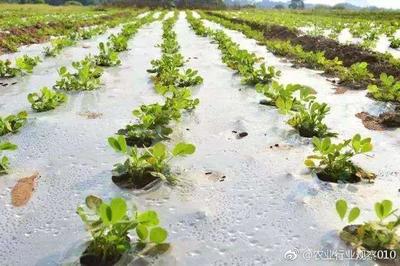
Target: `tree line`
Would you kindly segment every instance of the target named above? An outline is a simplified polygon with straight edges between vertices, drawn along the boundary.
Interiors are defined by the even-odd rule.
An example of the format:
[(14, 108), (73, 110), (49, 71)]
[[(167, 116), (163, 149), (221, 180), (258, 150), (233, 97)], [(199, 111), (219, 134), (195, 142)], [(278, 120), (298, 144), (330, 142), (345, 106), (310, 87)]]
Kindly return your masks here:
[(28, 4), (28, 3), (35, 4), (63, 5), (65, 4), (88, 5), (96, 5), (100, 4), (111, 5), (132, 5), (140, 7), (146, 6), (153, 7), (171, 7), (194, 8), (220, 8), (225, 6), (224, 1), (222, 0), (0, 0), (0, 2)]

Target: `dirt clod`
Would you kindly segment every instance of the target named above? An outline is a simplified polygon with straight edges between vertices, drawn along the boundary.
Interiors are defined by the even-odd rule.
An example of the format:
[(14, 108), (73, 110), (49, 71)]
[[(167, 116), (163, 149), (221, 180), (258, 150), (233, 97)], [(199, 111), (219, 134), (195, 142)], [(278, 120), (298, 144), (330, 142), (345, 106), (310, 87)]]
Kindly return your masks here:
[(30, 199), (34, 190), (36, 184), (36, 180), (39, 176), (39, 172), (35, 172), (32, 176), (21, 178), (13, 188), (11, 192), (11, 197), (12, 205), (16, 207), (19, 207), (25, 205)]
[(240, 139), (245, 137), (249, 135), (248, 134), (247, 132), (242, 132), (237, 135), (237, 139)]
[(99, 118), (103, 116), (103, 113), (94, 112), (86, 111), (87, 112), (83, 112), (79, 113), (79, 115), (88, 119), (95, 119)]
[(336, 87), (335, 89), (335, 93), (333, 94), (345, 94), (343, 93), (347, 92), (348, 89), (343, 87)]
[(225, 180), (226, 176), (223, 174), (219, 172), (215, 172), (209, 171), (210, 172), (206, 172), (205, 175), (207, 175), (209, 180), (216, 182), (218, 181), (219, 182), (223, 182)]
[(392, 128), (395, 128), (400, 127), (400, 113), (398, 112), (387, 112), (383, 113), (378, 116), (373, 116), (366, 112), (360, 112), (362, 113), (357, 113), (356, 116), (357, 117), (361, 119), (363, 124), (367, 129), (380, 131)]

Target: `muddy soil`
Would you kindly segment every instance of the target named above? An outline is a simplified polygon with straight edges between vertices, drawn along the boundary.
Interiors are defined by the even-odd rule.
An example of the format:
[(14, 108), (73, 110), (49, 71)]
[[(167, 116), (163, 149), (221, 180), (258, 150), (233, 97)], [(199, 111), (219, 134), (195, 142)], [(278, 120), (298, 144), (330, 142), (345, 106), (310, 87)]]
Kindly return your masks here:
[(112, 176), (112, 181), (117, 185), (122, 188), (127, 189), (148, 189), (155, 185), (156, 181), (157, 181), (161, 180), (159, 178), (152, 175), (149, 173), (153, 170), (152, 169), (148, 169), (150, 170), (143, 172), (145, 173), (141, 176), (137, 175), (133, 176), (129, 175), (129, 174), (115, 175)]
[(300, 35), (299, 31), (291, 29), (287, 27), (278, 25), (271, 25), (267, 26), (253, 22), (238, 18), (232, 18), (219, 14), (211, 12), (205, 12), (208, 14), (232, 21), (231, 22), (248, 25), (254, 29), (263, 31), (266, 39), (277, 39), (290, 42), (296, 45), (301, 45), (305, 51), (323, 51), (328, 59), (333, 59), (337, 57), (342, 61), (344, 66), (348, 67), (355, 63), (362, 62), (367, 62), (369, 71), (374, 74), (375, 77), (379, 77), (381, 73), (386, 73), (400, 79), (400, 69), (392, 64), (377, 53), (372, 51), (368, 51), (359, 46), (351, 44), (347, 45), (322, 36), (315, 37), (307, 35)]
[(357, 112), (356, 117), (361, 119), (365, 127), (371, 130), (375, 130), (379, 131), (388, 129), (399, 128), (400, 126), (400, 112), (398, 111), (393, 111), (389, 112), (386, 112), (382, 113), (377, 116), (369, 114), (368, 112), (364, 112), (358, 113)]

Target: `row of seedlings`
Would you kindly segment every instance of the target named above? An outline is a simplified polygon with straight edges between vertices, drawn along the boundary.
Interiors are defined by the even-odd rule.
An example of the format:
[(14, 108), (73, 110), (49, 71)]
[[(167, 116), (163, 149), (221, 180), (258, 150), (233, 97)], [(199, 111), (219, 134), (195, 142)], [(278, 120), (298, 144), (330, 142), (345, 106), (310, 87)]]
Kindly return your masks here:
[[(46, 46), (43, 51), (44, 57), (54, 57), (58, 55), (64, 48), (71, 46), (76, 45), (77, 41), (82, 40), (87, 40), (104, 33), (109, 27), (114, 25), (114, 21), (110, 21), (98, 26), (82, 29), (77, 32), (73, 32), (65, 36), (59, 37), (51, 41), (50, 46)], [(33, 70), (42, 60), (39, 56), (32, 57), (28, 55), (23, 55), (23, 56), (16, 58), (14, 64), (9, 60), (0, 60), (0, 78), (11, 78), (15, 77), (19, 75), (30, 74)]]
[(12, 8), (8, 11), (2, 5), (2, 15), (0, 19), (0, 23), (3, 30), (0, 42), (0, 52), (17, 52), (20, 45), (28, 45), (42, 42), (58, 36), (68, 35), (72, 32), (76, 32), (84, 28), (93, 27), (106, 23), (109, 25), (114, 26), (124, 21), (132, 15), (136, 14), (139, 9), (126, 9), (122, 11), (115, 9), (110, 9), (99, 12), (92, 9), (82, 12), (75, 13), (68, 9), (50, 8), (42, 7), (36, 8), (34, 13), (32, 9), (18, 8)]
[[(177, 19), (177, 12), (173, 17), (164, 21), (163, 26), (163, 43), (160, 45), (162, 52), (161, 58), (151, 62), (153, 67), (147, 71), (153, 74), (154, 87), (156, 91), (164, 96), (165, 100), (163, 104), (157, 103), (142, 105), (132, 112), (137, 119), (135, 123), (127, 125), (118, 131), (118, 136), (110, 138), (109, 142), (114, 149), (120, 152), (126, 152), (120, 150), (118, 145), (112, 145), (121, 141), (123, 146), (133, 147), (127, 152), (136, 154), (138, 158), (146, 159), (148, 152), (156, 148), (157, 151), (163, 150), (163, 155), (160, 159), (164, 160), (168, 158), (166, 148), (162, 141), (167, 140), (172, 132), (170, 124), (174, 121), (179, 121), (183, 111), (191, 111), (199, 104), (199, 99), (192, 99), (190, 87), (202, 83), (202, 78), (197, 75), (197, 71), (190, 69), (184, 71), (180, 71), (180, 67), (184, 65), (184, 58), (179, 52), (179, 45), (176, 40), (176, 33), (171, 29)], [(137, 189), (142, 189), (149, 185), (153, 185), (155, 181), (165, 180), (172, 184), (175, 178), (170, 173), (166, 163), (157, 163), (155, 159), (153, 164), (147, 165), (149, 169), (137, 169), (134, 167), (128, 169), (119, 165), (115, 168), (113, 179), (115, 183), (123, 187)], [(178, 145), (174, 148), (174, 152), (186, 147), (194, 152), (194, 146), (190, 145)], [(186, 155), (172, 152), (172, 155)], [(145, 148), (141, 152), (136, 148)], [(155, 172), (162, 173), (154, 176)]]
[[(317, 175), (321, 180), (333, 182), (356, 182), (361, 181), (361, 178), (370, 180), (375, 176), (367, 173), (350, 162), (351, 157), (357, 154), (368, 152), (372, 150), (371, 139), (367, 138), (363, 139), (357, 134), (351, 140), (347, 140), (340, 144), (331, 144), (331, 137), (336, 137), (337, 133), (331, 132), (328, 127), (323, 121), (330, 110), (329, 106), (325, 103), (320, 103), (316, 101), (315, 90), (307, 86), (299, 84), (290, 84), (286, 85), (280, 84), (277, 79), (281, 74), (272, 66), (267, 67), (263, 62), (257, 69), (257, 63), (262, 59), (244, 49), (240, 49), (238, 44), (234, 42), (221, 30), (214, 31), (204, 26), (201, 20), (195, 18), (189, 12), (187, 17), (192, 27), (197, 34), (204, 36), (210, 36), (217, 44), (222, 53), (222, 60), (226, 65), (239, 73), (243, 77), (241, 82), (247, 85), (254, 86), (257, 92), (262, 94), (267, 98), (260, 103), (276, 107), (281, 114), (289, 115), (288, 124), (298, 131), (301, 137), (313, 138), (312, 142), (314, 147), (315, 152), (320, 153), (312, 156), (305, 162), (307, 166), (317, 171)], [(319, 165), (313, 164), (313, 159), (319, 160)], [(356, 141), (363, 145), (355, 145)], [(321, 147), (320, 142), (326, 144)]]
[[(400, 82), (399, 78), (382, 72), (379, 77), (375, 77), (368, 69), (368, 62), (362, 62), (356, 63), (349, 67), (344, 67), (341, 61), (337, 58), (331, 60), (326, 58), (323, 52), (316, 52), (310, 51), (306, 52), (300, 45), (292, 45), (289, 41), (285, 42), (280, 40), (271, 40), (264, 37), (262, 32), (251, 28), (249, 25), (235, 23), (230, 21), (228, 17), (211, 15), (200, 12), (201, 16), (224, 26), (230, 29), (239, 31), (248, 37), (256, 40), (267, 47), (269, 51), (279, 56), (284, 56), (293, 59), (296, 64), (314, 69), (323, 70), (325, 74), (332, 76), (338, 76), (340, 84), (351, 88), (360, 89), (367, 88), (367, 96), (375, 100), (387, 102), (395, 104), (395, 112), (389, 111), (377, 117), (369, 115), (369, 117), (385, 128), (400, 127)], [(373, 129), (367, 125), (366, 128)]]
[[(118, 135), (109, 138), (107, 143), (117, 152), (127, 156), (125, 162), (116, 164), (112, 172), (112, 181), (121, 188), (147, 190), (163, 180), (172, 186), (177, 180), (170, 169), (169, 161), (175, 157), (189, 155), (195, 153), (195, 146), (184, 142), (176, 144), (172, 150), (168, 150), (166, 146), (162, 141), (167, 139), (172, 132), (170, 122), (179, 120), (183, 111), (192, 111), (199, 102), (198, 99), (191, 99), (191, 92), (189, 87), (200, 84), (202, 80), (194, 70), (189, 69), (183, 72), (178, 69), (184, 65), (184, 60), (179, 51), (179, 45), (176, 40), (176, 34), (172, 29), (177, 19), (178, 12), (175, 12), (173, 17), (163, 21), (163, 41), (161, 45), (162, 55), (160, 59), (152, 61), (153, 68), (147, 71), (153, 74), (154, 87), (156, 91), (165, 96), (164, 104), (157, 103), (140, 106), (132, 112), (138, 120), (135, 124), (130, 124), (118, 131)], [(109, 204), (105, 204), (101, 199), (91, 195), (87, 197), (85, 206), (78, 207), (78, 212), (91, 234), (92, 238), (87, 248), (80, 259), (81, 263), (87, 265), (113, 264), (122, 260), (130, 251), (135, 255), (148, 254), (150, 248), (160, 254), (168, 249), (169, 244), (165, 243), (168, 236), (167, 230), (159, 226), (158, 213), (152, 210), (139, 212), (135, 209), (127, 212), (125, 199), (119, 198), (113, 198)], [(128, 233), (133, 230), (137, 231), (135, 239)], [(94, 215), (94, 219), (88, 220), (88, 215)], [(108, 240), (110, 239), (117, 239), (121, 242)], [(114, 213), (118, 213), (115, 219)], [(122, 226), (124, 230), (119, 230)]]
[[(84, 91), (97, 89), (100, 85), (100, 78), (103, 72), (101, 66), (113, 66), (119, 64), (118, 53), (127, 49), (127, 42), (137, 31), (142, 26), (155, 20), (151, 14), (147, 16), (124, 26), (120, 34), (116, 35), (110, 35), (108, 44), (100, 43), (99, 46), (100, 51), (98, 55), (92, 56), (88, 56), (81, 61), (72, 63), (77, 73), (71, 73), (64, 67), (60, 67), (59, 72), (60, 78), (53, 87), (53, 90), (43, 86), (39, 94), (38, 92), (28, 94), (27, 98), (31, 105), (33, 110), (37, 112), (45, 112), (56, 108), (67, 100), (67, 95), (60, 91)], [(28, 115), (27, 111), (22, 111), (17, 114), (8, 115), (4, 117), (0, 117), (0, 136), (11, 134), (15, 134), (27, 123)], [(9, 161), (7, 156), (2, 156), (0, 163), (0, 174), (6, 174), (9, 169)], [(10, 151), (15, 150), (17, 146), (9, 142), (0, 142), (0, 151)]]
[[(311, 138), (315, 154), (307, 157), (304, 164), (316, 173), (319, 179), (326, 182), (335, 182), (354, 183), (363, 180), (370, 181), (375, 178), (374, 174), (368, 173), (355, 164), (350, 160), (356, 155), (366, 153), (372, 150), (371, 138), (362, 138), (358, 133), (352, 138), (336, 144), (330, 139), (338, 134), (329, 131), (323, 121), (330, 108), (324, 103), (318, 103), (315, 99), (312, 88), (297, 84), (282, 85), (276, 80), (280, 75), (272, 66), (267, 67), (263, 63), (258, 68), (254, 67), (260, 59), (246, 50), (240, 49), (238, 44), (233, 42), (222, 30), (214, 31), (204, 26), (201, 20), (193, 17), (192, 13), (187, 12), (187, 18), (192, 28), (198, 35), (211, 37), (217, 44), (222, 53), (222, 59), (225, 64), (243, 76), (242, 83), (255, 86), (257, 92), (264, 94), (267, 99), (264, 103), (268, 105), (277, 107), (280, 113), (287, 114), (291, 116), (287, 123), (296, 129), (302, 137)], [(399, 236), (396, 232), (400, 225), (400, 219), (395, 213), (391, 201), (385, 200), (375, 204), (375, 211), (379, 220), (358, 225), (346, 226), (340, 234), (341, 239), (355, 247), (371, 250), (391, 251), (390, 256), (397, 255), (399, 244)], [(341, 219), (344, 219), (347, 212), (347, 203), (343, 200), (338, 200), (336, 208)], [(352, 222), (359, 216), (360, 212), (359, 208), (353, 208), (348, 215), (348, 223)], [(383, 220), (389, 217), (395, 217), (395, 221)]]

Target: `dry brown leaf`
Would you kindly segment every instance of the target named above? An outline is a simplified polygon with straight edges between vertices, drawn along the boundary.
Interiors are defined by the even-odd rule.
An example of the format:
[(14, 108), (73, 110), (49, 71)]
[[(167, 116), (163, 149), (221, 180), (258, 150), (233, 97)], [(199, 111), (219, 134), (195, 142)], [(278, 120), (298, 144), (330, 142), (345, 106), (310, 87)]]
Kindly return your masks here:
[(25, 205), (30, 199), (34, 190), (35, 186), (36, 180), (39, 176), (39, 172), (35, 172), (32, 176), (21, 178), (13, 188), (11, 192), (11, 197), (12, 205), (16, 207), (19, 207)]

